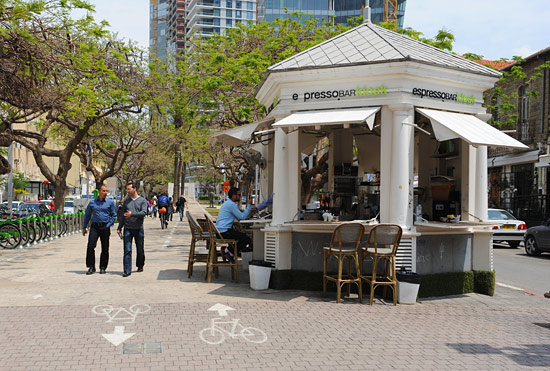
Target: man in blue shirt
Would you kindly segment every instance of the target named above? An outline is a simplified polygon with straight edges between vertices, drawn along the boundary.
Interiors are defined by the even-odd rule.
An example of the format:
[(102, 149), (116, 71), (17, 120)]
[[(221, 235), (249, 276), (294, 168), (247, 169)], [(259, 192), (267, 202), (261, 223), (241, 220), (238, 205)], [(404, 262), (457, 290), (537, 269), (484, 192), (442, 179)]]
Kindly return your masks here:
[[(246, 219), (250, 214), (252, 206), (251, 205), (252, 201), (249, 197), (247, 201), (247, 206), (245, 211), (241, 211), (238, 205), (239, 205), (241, 198), (241, 193), (239, 189), (235, 187), (231, 187), (228, 193), (228, 200), (224, 202), (219, 211), (216, 226), (222, 236), (226, 239), (238, 240), (237, 247), (239, 252), (247, 252), (252, 251), (252, 241), (245, 233), (239, 232), (233, 229), (233, 224), (235, 219), (239, 220)], [(222, 252), (223, 257), (227, 256), (231, 262), (234, 258), (234, 252), (231, 247)]]
[(100, 274), (104, 274), (108, 264), (109, 256), (109, 247), (110, 227), (113, 226), (116, 218), (116, 209), (114, 201), (106, 198), (107, 194), (107, 186), (101, 185), (99, 189), (98, 197), (90, 201), (86, 209), (83, 224), (83, 236), (87, 235), (87, 226), (91, 219), (91, 225), (87, 248), (86, 261), (86, 265), (88, 268), (87, 275), (93, 274), (96, 271), (95, 266), (95, 249), (98, 238), (101, 240), (101, 251), (99, 269), (100, 267)]

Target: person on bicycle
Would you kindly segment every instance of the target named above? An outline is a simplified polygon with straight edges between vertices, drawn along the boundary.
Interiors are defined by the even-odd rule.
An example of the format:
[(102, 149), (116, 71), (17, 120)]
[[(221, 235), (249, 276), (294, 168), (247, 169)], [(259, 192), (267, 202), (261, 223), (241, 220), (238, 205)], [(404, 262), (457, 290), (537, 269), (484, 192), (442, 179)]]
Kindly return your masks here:
[(117, 213), (114, 201), (106, 198), (108, 192), (106, 185), (100, 185), (99, 190), (98, 197), (90, 201), (86, 209), (84, 219), (82, 233), (84, 237), (87, 233), (87, 225), (91, 221), (90, 233), (88, 239), (86, 258), (86, 265), (88, 268), (87, 275), (93, 274), (96, 270), (95, 265), (95, 249), (98, 238), (101, 240), (101, 251), (99, 269), (100, 267), (100, 274), (104, 274), (108, 265), (109, 255), (109, 247), (110, 227), (114, 225)]
[(163, 194), (161, 194), (158, 198), (158, 207), (159, 211), (163, 208), (165, 210), (162, 217), (164, 220), (166, 227), (168, 224), (168, 217), (167, 213), (169, 209), (170, 205), (170, 201), (167, 192)]
[[(235, 187), (231, 187), (228, 193), (228, 200), (224, 202), (219, 211), (216, 226), (219, 231), (224, 238), (227, 239), (237, 240), (237, 247), (239, 252), (248, 252), (252, 251), (252, 242), (249, 236), (244, 233), (237, 231), (233, 228), (234, 219), (241, 220), (246, 219), (250, 214), (252, 206), (252, 199), (248, 198), (246, 209), (243, 211), (240, 210), (239, 205), (241, 198), (241, 191)], [(221, 253), (223, 257), (227, 256), (231, 262), (234, 258), (234, 253), (231, 246)]]

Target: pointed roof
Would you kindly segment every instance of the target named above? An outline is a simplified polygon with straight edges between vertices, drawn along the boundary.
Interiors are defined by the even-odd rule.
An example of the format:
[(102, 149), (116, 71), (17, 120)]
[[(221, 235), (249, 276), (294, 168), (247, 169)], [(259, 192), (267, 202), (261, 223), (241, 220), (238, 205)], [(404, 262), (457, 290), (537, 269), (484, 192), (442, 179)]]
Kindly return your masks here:
[(448, 52), (370, 23), (365, 23), (280, 62), (268, 68), (268, 73), (301, 69), (309, 69), (402, 61), (414, 61), (489, 76), (500, 77), (501, 73), (492, 69)]

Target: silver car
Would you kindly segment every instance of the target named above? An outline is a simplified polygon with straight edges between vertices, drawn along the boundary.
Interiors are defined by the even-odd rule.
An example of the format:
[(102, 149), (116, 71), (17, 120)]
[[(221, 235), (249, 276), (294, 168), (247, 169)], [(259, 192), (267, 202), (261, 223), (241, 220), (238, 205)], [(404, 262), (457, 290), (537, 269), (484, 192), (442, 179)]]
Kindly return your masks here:
[(525, 222), (517, 219), (508, 211), (501, 209), (488, 209), (488, 217), (489, 221), (497, 223), (493, 228), (493, 242), (507, 242), (511, 248), (516, 248), (519, 246), (520, 242), (524, 240), (524, 236), (527, 229)]

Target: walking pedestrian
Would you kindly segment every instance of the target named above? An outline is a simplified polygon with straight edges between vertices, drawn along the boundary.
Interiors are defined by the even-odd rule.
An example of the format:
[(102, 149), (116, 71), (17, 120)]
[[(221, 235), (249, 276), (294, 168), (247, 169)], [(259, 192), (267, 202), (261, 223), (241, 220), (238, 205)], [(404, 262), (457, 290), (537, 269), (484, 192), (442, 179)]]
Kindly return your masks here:
[(184, 210), (186, 208), (188, 209), (187, 201), (186, 200), (183, 194), (182, 194), (176, 203), (177, 210), (179, 213), (180, 217), (180, 221), (182, 221), (183, 220)]
[(174, 212), (174, 207), (172, 199), (172, 197), (169, 197), (168, 210), (168, 215), (169, 221), (172, 221)]
[(117, 214), (115, 205), (113, 199), (107, 199), (107, 187), (104, 185), (100, 185), (98, 197), (90, 201), (86, 209), (84, 218), (82, 235), (86, 237), (88, 223), (91, 221), (90, 233), (88, 239), (86, 258), (86, 265), (88, 269), (87, 275), (93, 274), (96, 270), (95, 265), (95, 249), (99, 237), (101, 242), (101, 247), (100, 262), (99, 266), (101, 275), (105, 273), (108, 265), (109, 255), (109, 247), (110, 227), (114, 225)]
[(121, 236), (123, 232), (124, 248), (123, 266), (124, 270), (123, 277), (127, 277), (131, 275), (132, 261), (132, 238), (136, 246), (136, 260), (137, 272), (142, 272), (145, 260), (144, 247), (144, 234), (143, 223), (147, 207), (147, 201), (137, 193), (137, 188), (134, 182), (130, 182), (126, 184), (126, 190), (128, 197), (124, 200), (123, 207), (123, 215), (118, 226), (117, 233)]
[(212, 208), (214, 207), (214, 195), (213, 191), (209, 191), (209, 207)]

